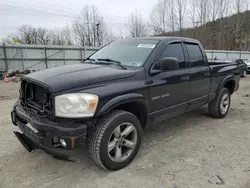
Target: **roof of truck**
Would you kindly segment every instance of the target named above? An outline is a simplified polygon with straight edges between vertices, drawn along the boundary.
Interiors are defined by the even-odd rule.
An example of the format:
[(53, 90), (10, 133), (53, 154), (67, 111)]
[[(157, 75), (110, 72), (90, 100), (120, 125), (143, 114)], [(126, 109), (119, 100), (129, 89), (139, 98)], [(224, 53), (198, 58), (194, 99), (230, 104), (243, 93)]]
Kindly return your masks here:
[(178, 40), (183, 40), (188, 41), (192, 42), (191, 41), (195, 42), (199, 42), (198, 40), (190, 38), (185, 37), (169, 36), (152, 36), (148, 37), (137, 37), (132, 39), (138, 39), (153, 40), (159, 40), (163, 41)]

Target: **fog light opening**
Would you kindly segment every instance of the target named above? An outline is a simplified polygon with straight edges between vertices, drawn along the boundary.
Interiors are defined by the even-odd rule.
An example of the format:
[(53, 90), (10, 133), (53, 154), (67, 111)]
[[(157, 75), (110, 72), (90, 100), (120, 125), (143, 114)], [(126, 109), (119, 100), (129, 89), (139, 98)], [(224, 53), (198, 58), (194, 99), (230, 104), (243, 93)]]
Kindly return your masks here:
[(65, 148), (67, 145), (64, 139), (60, 138), (60, 142), (61, 146)]
[(52, 143), (55, 148), (65, 148), (67, 145), (66, 141), (64, 139), (57, 136), (55, 136), (54, 138), (53, 136)]
[(52, 140), (53, 144), (58, 144), (59, 142), (59, 138), (60, 137), (56, 136), (55, 137), (54, 136)]

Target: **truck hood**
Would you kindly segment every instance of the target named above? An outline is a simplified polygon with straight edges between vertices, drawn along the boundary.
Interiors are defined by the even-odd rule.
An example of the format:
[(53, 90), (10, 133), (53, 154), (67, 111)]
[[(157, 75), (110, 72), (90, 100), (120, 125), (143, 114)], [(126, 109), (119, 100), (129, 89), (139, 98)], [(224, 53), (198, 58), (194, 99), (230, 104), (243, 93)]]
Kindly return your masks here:
[(53, 92), (57, 92), (67, 90), (92, 84), (97, 83), (113, 80), (129, 77), (133, 76), (136, 72), (133, 70), (125, 70), (112, 67), (108, 66), (89, 64), (76, 64), (72, 65), (69, 65), (57, 67), (36, 72), (30, 74), (23, 77), (22, 79), (27, 80), (45, 85), (50, 88)]

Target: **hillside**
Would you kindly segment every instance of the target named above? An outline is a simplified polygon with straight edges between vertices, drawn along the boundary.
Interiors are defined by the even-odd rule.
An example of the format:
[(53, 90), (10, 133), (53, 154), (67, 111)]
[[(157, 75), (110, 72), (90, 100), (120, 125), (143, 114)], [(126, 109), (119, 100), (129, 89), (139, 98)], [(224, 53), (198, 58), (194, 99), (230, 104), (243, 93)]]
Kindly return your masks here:
[[(173, 34), (176, 35), (195, 38), (201, 41), (206, 49), (221, 50), (246, 50), (246, 51), (250, 50), (250, 10), (242, 13), (237, 14), (217, 20), (212, 22), (208, 22), (201, 26), (193, 28), (183, 29), (181, 33), (178, 31)], [(164, 35), (174, 35), (170, 32)]]

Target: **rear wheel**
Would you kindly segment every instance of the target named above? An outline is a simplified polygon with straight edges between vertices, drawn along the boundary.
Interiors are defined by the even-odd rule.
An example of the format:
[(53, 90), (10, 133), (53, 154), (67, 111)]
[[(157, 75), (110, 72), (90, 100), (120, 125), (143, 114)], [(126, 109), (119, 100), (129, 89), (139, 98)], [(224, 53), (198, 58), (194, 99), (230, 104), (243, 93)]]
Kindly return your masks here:
[(216, 97), (209, 105), (209, 112), (212, 117), (219, 118), (224, 118), (227, 114), (230, 108), (231, 100), (231, 95), (230, 91), (226, 88), (222, 88), (219, 93), (218, 93)]
[(118, 170), (127, 166), (134, 158), (138, 152), (141, 142), (141, 138), (142, 134), (140, 122), (137, 117), (132, 114), (128, 112), (119, 110), (112, 113), (102, 118), (96, 126), (95, 130), (93, 132), (90, 136), (88, 145), (89, 147), (89, 152), (93, 160), (99, 165), (104, 168), (111, 170)]

